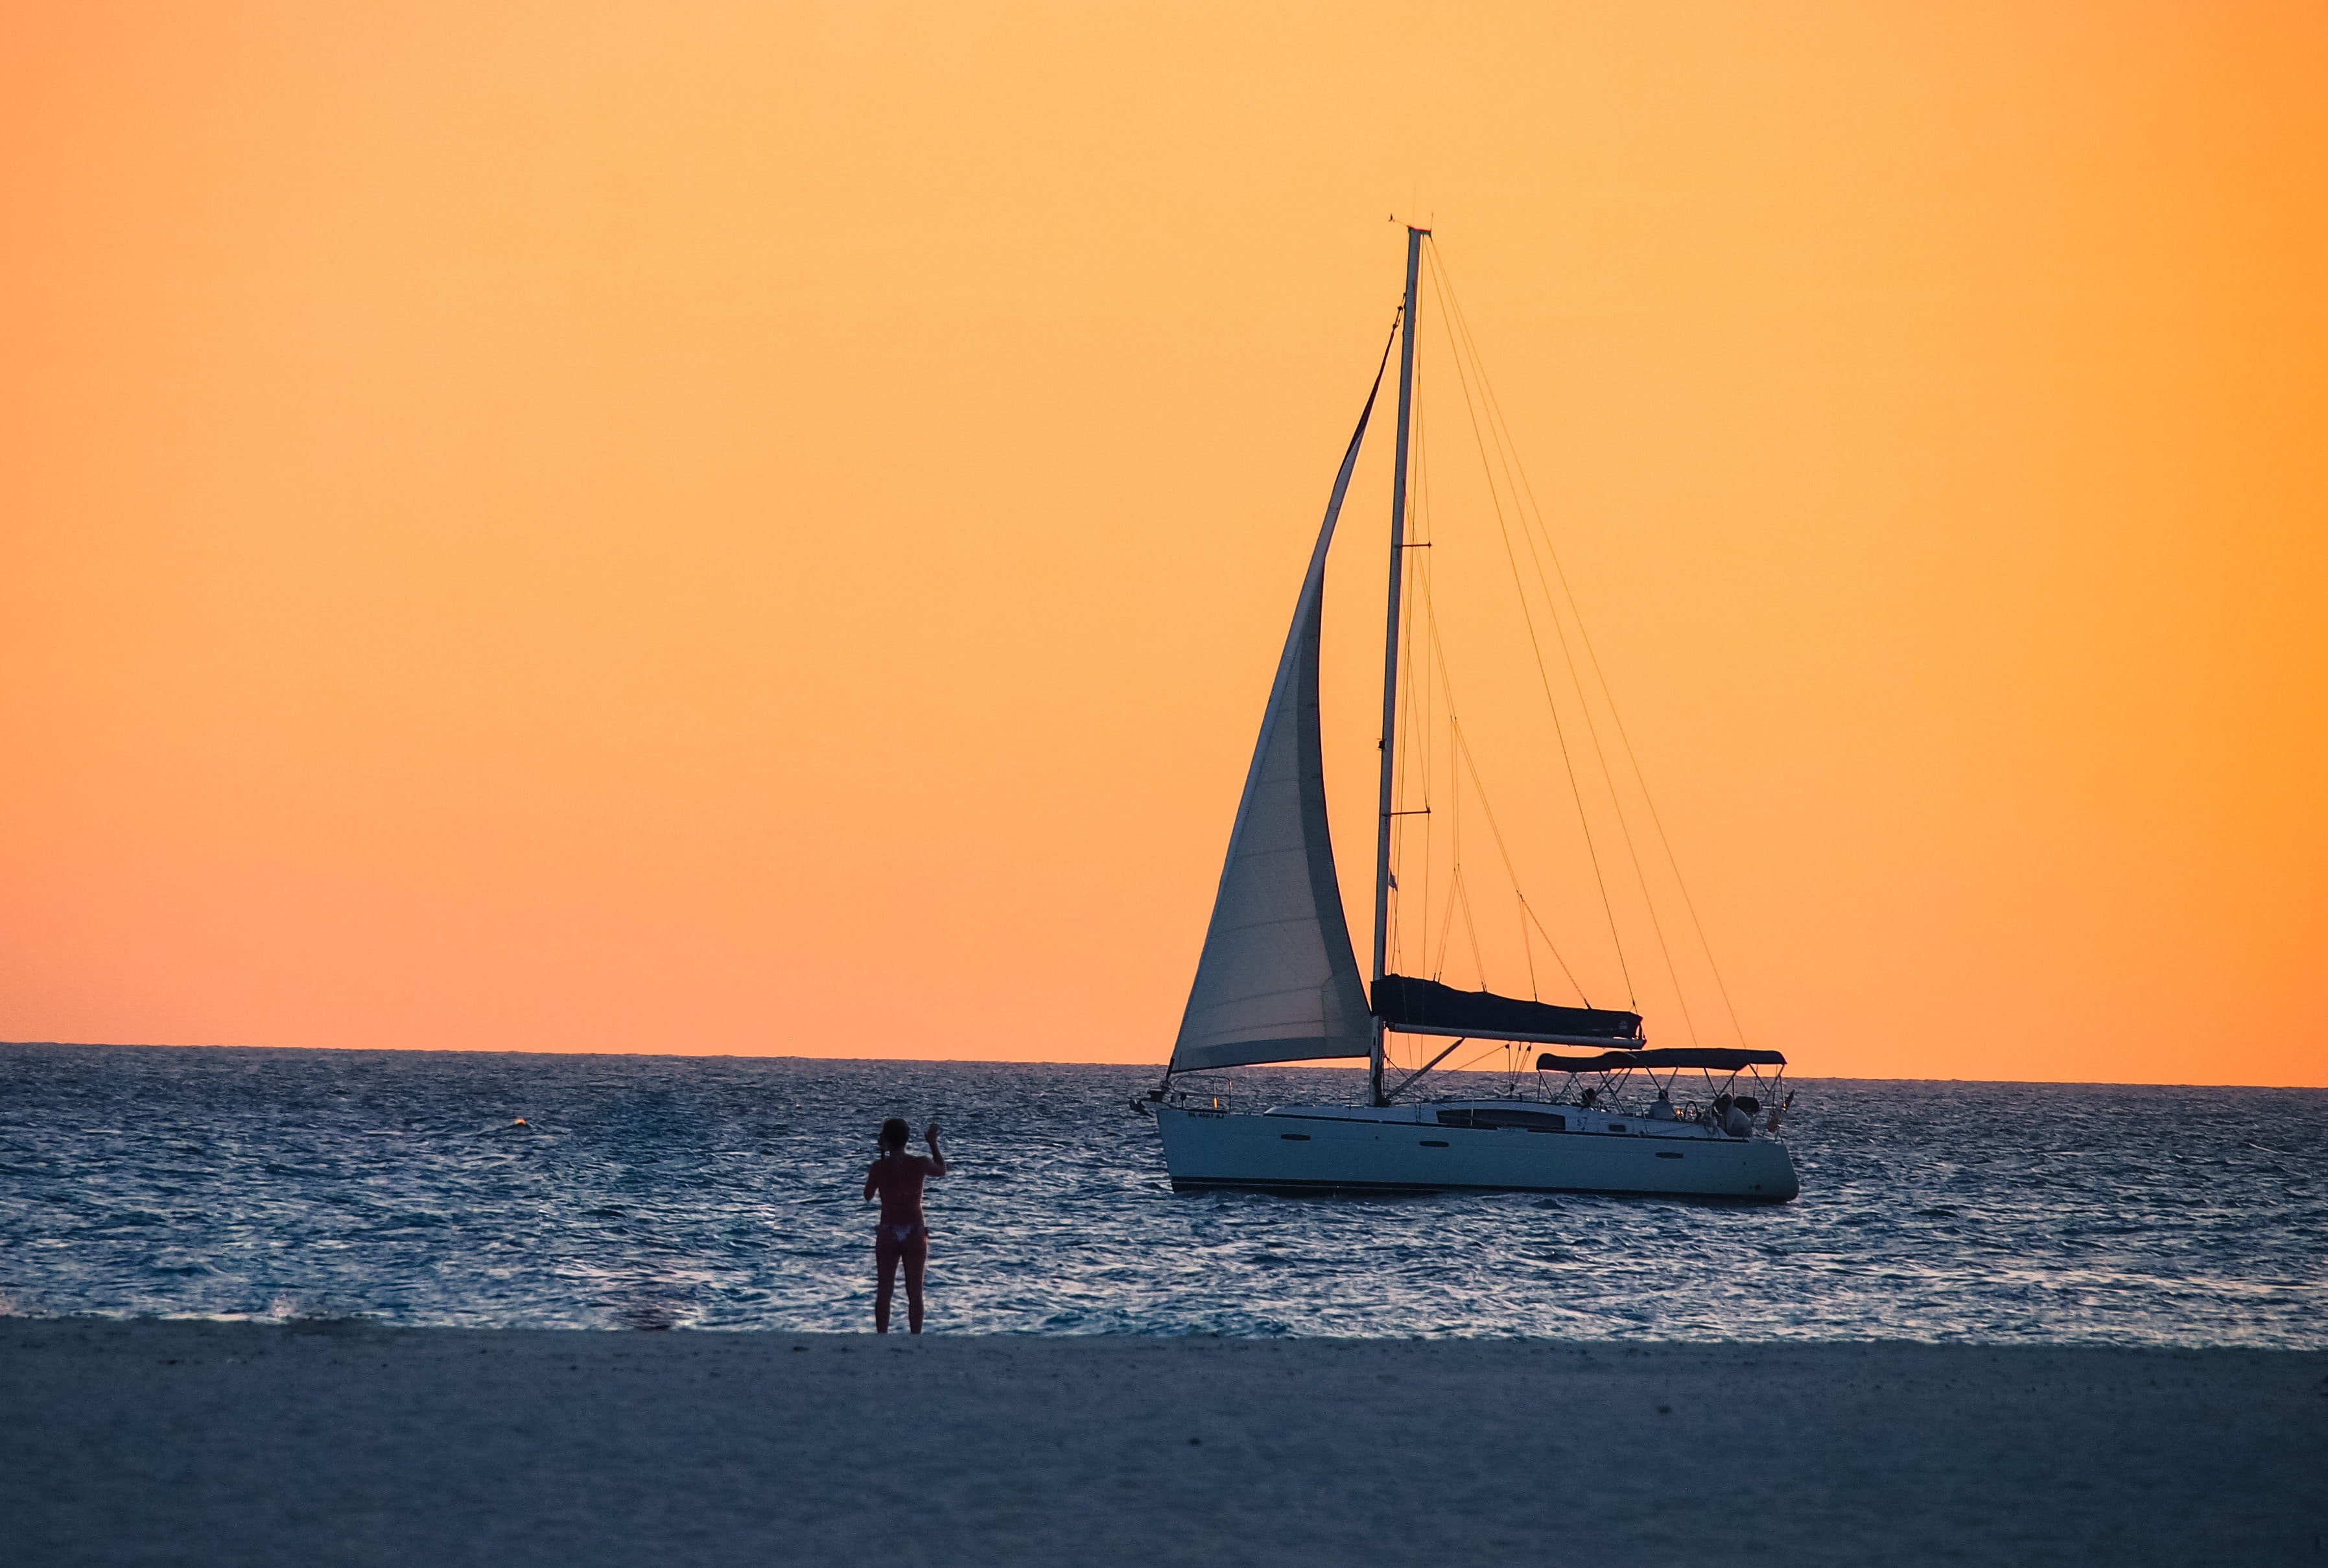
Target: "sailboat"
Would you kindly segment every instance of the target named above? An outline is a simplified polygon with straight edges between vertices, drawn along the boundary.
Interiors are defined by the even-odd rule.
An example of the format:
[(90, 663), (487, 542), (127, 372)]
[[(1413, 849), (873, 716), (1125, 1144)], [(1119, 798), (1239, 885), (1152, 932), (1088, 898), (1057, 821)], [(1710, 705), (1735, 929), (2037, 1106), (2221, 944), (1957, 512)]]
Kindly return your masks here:
[[(1394, 333), (1400, 350), (1396, 440), (1392, 486), (1371, 985), (1362, 985), (1328, 835), (1319, 702), (1320, 616), (1328, 551), (1388, 362), (1389, 344), (1337, 474), (1265, 708), (1206, 934), (1163, 1084), (1132, 1104), (1155, 1119), (1174, 1189), (1242, 1188), (1290, 1193), (1427, 1192), (1462, 1188), (1654, 1195), (1778, 1203), (1796, 1197), (1799, 1184), (1780, 1127), (1784, 1056), (1773, 1049), (1648, 1047), (1639, 1012), (1520, 999), (1389, 972), (1401, 609), (1406, 538), (1419, 273), (1427, 229), (1408, 225), (1403, 304)], [(1262, 1065), (1366, 1058), (1369, 1091), (1365, 1103), (1281, 1103), (1249, 1111), (1209, 1082), (1223, 1070)], [(1538, 1054), (1532, 1080), (1516, 1069), (1499, 1094), (1423, 1098), (1415, 1084), (1465, 1042), (1567, 1048)], [(1423, 1066), (1386, 1085), (1386, 1038), (1450, 1041)]]

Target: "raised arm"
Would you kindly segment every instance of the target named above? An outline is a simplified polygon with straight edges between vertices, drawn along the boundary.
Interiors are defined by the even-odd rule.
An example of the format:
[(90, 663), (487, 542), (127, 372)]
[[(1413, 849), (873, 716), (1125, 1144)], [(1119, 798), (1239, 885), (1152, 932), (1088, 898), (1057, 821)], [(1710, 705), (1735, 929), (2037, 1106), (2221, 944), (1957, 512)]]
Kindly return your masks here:
[(947, 1164), (939, 1144), (939, 1124), (933, 1120), (925, 1130), (925, 1141), (930, 1151), (931, 1176), (942, 1177), (947, 1173)]

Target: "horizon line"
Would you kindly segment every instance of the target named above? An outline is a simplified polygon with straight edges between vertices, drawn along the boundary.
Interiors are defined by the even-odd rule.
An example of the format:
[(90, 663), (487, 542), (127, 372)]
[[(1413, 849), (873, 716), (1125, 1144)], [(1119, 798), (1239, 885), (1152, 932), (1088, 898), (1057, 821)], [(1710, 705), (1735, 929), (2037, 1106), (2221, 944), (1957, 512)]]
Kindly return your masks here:
[[(268, 1051), (306, 1053), (524, 1056), (703, 1060), (777, 1060), (838, 1063), (1112, 1067), (1130, 1071), (1161, 1072), (1164, 1064), (1094, 1060), (914, 1056), (820, 1056), (773, 1051), (570, 1050), (521, 1046), (489, 1049), (469, 1047), (303, 1046), (149, 1042), (40, 1040), (0, 1040), (0, 1050), (23, 1048), (110, 1049), (170, 1051)], [(1797, 1075), (1805, 1081), (1910, 1084), (1983, 1084), (2056, 1086), (2258, 1089), (2328, 1092), (2328, 1084), (2267, 1084), (2150, 1080), (1929, 1078)], [(1361, 1070), (1350, 1065), (1319, 1062), (1269, 1064), (1266, 1070)]]

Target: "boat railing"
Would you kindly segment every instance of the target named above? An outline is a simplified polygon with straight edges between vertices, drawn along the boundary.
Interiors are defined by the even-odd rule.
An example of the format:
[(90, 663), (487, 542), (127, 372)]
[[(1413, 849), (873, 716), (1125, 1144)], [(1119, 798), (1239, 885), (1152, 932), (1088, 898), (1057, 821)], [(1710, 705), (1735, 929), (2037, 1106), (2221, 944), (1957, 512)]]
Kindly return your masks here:
[[(1676, 1097), (1685, 1068), (1676, 1068), (1660, 1076), (1656, 1071), (1622, 1065), (1597, 1070), (1565, 1071), (1540, 1065), (1536, 1075), (1541, 1089), (1538, 1098), (1549, 1103), (1662, 1122), (1649, 1112), (1657, 1095), (1662, 1094), (1672, 1110), (1674, 1122), (1718, 1128), (1717, 1103), (1746, 1101), (1751, 1125), (1747, 1135), (1779, 1136), (1795, 1098), (1784, 1083), (1784, 1066), (1766, 1075), (1758, 1066), (1750, 1065), (1719, 1075), (1712, 1069), (1700, 1069), (1704, 1097)], [(1647, 1080), (1651, 1092), (1645, 1095), (1632, 1084), (1636, 1072)]]
[[(1183, 1109), (1229, 1112), (1242, 1096), (1243, 1086), (1233, 1075), (1206, 1074), (1199, 1077), (1181, 1077), (1147, 1094), (1144, 1104), (1162, 1103)], [(1143, 1101), (1134, 1100), (1135, 1110), (1143, 1108)]]

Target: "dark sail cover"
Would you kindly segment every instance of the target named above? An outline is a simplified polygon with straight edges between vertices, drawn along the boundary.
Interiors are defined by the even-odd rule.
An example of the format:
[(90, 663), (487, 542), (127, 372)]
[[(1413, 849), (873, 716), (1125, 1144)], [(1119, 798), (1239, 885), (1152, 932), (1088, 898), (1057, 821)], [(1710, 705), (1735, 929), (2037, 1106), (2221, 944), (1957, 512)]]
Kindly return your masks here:
[(1608, 1051), (1588, 1057), (1565, 1057), (1548, 1053), (1539, 1056), (1537, 1071), (1603, 1072), (1636, 1067), (1654, 1070), (1694, 1067), (1734, 1072), (1749, 1066), (1786, 1066), (1785, 1056), (1779, 1052), (1769, 1050), (1680, 1047), (1631, 1051)]
[(1489, 992), (1460, 991), (1432, 981), (1389, 974), (1374, 983), (1371, 1010), (1387, 1028), (1406, 1032), (1464, 1036), (1476, 1038), (1589, 1043), (1638, 1039), (1641, 1019), (1630, 1011), (1565, 1007), (1499, 996)]

